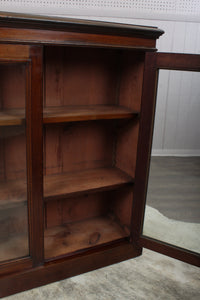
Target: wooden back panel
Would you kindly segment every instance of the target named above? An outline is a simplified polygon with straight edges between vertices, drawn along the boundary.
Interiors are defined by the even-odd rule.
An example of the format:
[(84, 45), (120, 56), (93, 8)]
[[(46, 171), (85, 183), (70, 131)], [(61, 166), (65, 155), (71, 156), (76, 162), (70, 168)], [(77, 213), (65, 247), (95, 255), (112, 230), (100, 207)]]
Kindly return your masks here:
[(75, 105), (116, 104), (116, 91), (118, 79), (118, 51), (99, 49), (71, 47), (45, 47), (45, 106), (60, 106)]
[(53, 174), (65, 172), (69, 172), (101, 167), (112, 167), (115, 131), (115, 125), (111, 122), (107, 122), (103, 123), (99, 122), (79, 122), (81, 123), (53, 126), (46, 126), (45, 132), (44, 153), (46, 174)]

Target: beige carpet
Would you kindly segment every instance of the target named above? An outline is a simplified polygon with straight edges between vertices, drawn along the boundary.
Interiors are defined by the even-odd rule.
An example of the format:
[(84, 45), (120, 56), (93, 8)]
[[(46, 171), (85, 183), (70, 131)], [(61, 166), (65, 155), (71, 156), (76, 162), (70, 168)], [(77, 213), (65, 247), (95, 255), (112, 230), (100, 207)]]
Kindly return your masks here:
[(156, 209), (150, 206), (146, 205), (145, 216), (145, 220), (144, 225), (143, 234), (147, 236), (152, 237), (158, 240), (161, 240), (170, 244), (176, 245), (183, 248), (199, 253), (200, 253), (200, 224), (196, 223), (184, 222), (171, 219), (167, 217), (162, 214)]

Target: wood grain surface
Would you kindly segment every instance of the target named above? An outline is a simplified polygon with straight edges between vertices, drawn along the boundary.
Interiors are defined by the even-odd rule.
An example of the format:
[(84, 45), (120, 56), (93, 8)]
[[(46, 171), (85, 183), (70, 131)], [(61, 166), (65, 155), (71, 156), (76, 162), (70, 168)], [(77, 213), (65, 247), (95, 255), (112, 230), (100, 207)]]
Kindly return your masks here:
[(44, 196), (46, 201), (52, 199), (50, 200), (61, 198), (65, 198), (70, 196), (75, 195), (86, 193), (112, 189), (128, 184), (133, 183), (133, 178), (128, 175), (120, 170), (116, 168), (98, 168), (100, 169), (83, 170), (85, 171), (67, 173), (65, 174), (59, 174), (46, 176), (44, 179)]
[(81, 249), (93, 247), (93, 246), (102, 244), (122, 238), (129, 236), (118, 223), (111, 217), (102, 216), (85, 220), (80, 222), (70, 223), (62, 226), (52, 227), (45, 230), (45, 258), (51, 258), (71, 253)]
[(69, 106), (61, 107), (63, 106), (55, 107), (49, 107), (44, 109), (44, 115), (43, 120), (44, 124), (53, 123), (71, 122), (78, 121), (96, 120), (111, 119), (124, 119), (131, 118), (137, 115), (137, 112), (132, 111), (125, 107), (120, 106), (108, 105), (91, 105), (85, 106), (87, 105), (83, 106)]
[[(105, 190), (115, 189), (116, 188), (128, 184), (132, 184), (134, 179), (122, 171), (116, 168), (100, 168), (98, 169), (94, 169), (77, 172), (52, 175), (45, 176), (44, 181), (44, 196), (46, 201), (61, 198), (65, 198), (74, 195)], [(27, 196), (27, 191), (26, 180), (22, 179), (17, 180), (9, 181), (0, 181), (0, 209), (11, 208), (17, 205), (21, 205), (26, 202)]]
[[(80, 121), (96, 120), (111, 119), (125, 119), (132, 118), (138, 114), (137, 112), (121, 106), (103, 105), (89, 105), (87, 106), (69, 106), (49, 107), (44, 109), (43, 119), (43, 123), (46, 124), (60, 123)], [(25, 111), (22, 109), (10, 109), (8, 110), (4, 110), (0, 111), (0, 126), (10, 126), (23, 125), (25, 121)]]

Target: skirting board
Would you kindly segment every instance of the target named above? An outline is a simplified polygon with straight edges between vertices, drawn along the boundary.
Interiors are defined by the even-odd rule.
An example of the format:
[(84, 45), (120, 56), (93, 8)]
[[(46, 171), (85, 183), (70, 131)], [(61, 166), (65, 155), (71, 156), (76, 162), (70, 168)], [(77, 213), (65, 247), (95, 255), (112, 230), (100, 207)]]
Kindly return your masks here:
[(195, 156), (200, 156), (200, 149), (195, 150), (185, 149), (153, 149), (151, 155), (154, 156), (184, 156), (182, 157), (186, 156), (188, 157)]

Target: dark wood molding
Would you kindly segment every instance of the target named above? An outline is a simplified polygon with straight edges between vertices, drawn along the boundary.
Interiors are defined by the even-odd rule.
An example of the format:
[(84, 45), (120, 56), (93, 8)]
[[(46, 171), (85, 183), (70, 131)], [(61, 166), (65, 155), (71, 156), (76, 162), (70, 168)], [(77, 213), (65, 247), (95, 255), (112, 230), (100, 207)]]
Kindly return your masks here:
[(90, 33), (111, 35), (128, 36), (136, 36), (144, 38), (156, 39), (165, 32), (157, 28), (158, 27), (142, 26), (109, 22), (92, 21), (88, 20), (71, 18), (43, 16), (38, 15), (15, 13), (6, 13), (0, 12), (0, 26), (8, 27), (29, 28), (43, 29), (52, 30), (59, 30)]
[(132, 218), (132, 241), (136, 244), (139, 239), (142, 232), (144, 213), (146, 198), (146, 194), (148, 179), (149, 167), (149, 163), (151, 151), (153, 129), (153, 125), (154, 119), (156, 94), (157, 82), (157, 74), (156, 63), (157, 53), (147, 53), (146, 52), (143, 84), (142, 104), (141, 111), (140, 123), (139, 138), (137, 152), (138, 153), (137, 158), (135, 179), (134, 190), (133, 213)]
[(30, 49), (30, 53), (31, 65), (29, 77), (29, 94), (27, 104), (27, 137), (28, 173), (28, 189), (30, 202), (29, 209), (30, 233), (30, 254), (33, 260), (33, 265), (36, 266), (43, 264), (44, 256), (44, 222), (43, 218), (44, 214), (43, 209), (43, 124), (42, 106), (43, 104), (43, 48), (38, 46), (32, 46)]
[(189, 71), (195, 71), (199, 72), (200, 70), (200, 55), (196, 54), (192, 54), (174, 53), (165, 53), (159, 52), (161, 53), (157, 53), (156, 66), (157, 69), (163, 69)]
[(17, 259), (13, 261), (8, 261), (4, 263), (1, 263), (0, 268), (0, 277), (19, 272), (24, 271), (28, 269), (32, 268), (33, 263), (31, 258), (30, 257), (27, 257), (23, 258)]
[(140, 236), (142, 237), (139, 240), (139, 245), (142, 247), (144, 247), (157, 252), (171, 257), (182, 261), (196, 266), (199, 267), (200, 267), (200, 254), (189, 251), (185, 249), (168, 244), (161, 241), (156, 240), (152, 238), (144, 236)]
[(26, 271), (6, 277), (2, 278), (0, 281), (0, 297), (11, 295), (18, 292), (27, 290), (32, 288), (50, 283), (56, 280), (60, 280), (86, 272), (94, 270), (112, 264), (141, 255), (141, 251), (136, 250), (129, 242), (118, 242), (108, 246), (99, 247), (97, 250), (89, 250), (88, 252), (76, 255), (76, 256), (58, 260), (52, 261), (42, 266)]
[(0, 42), (13, 43), (25, 44), (54, 45), (66, 45), (70, 46), (91, 47), (108, 48), (130, 49), (134, 49), (140, 51), (155, 51), (155, 39), (148, 39), (144, 37), (130, 36), (125, 36), (100, 34), (81, 32), (59, 31), (55, 31), (47, 29), (44, 29), (16, 28), (0, 27)]

